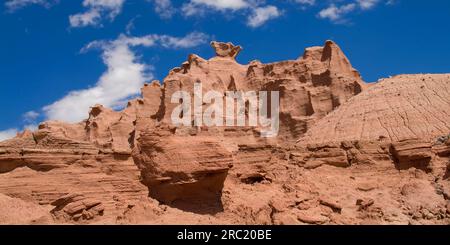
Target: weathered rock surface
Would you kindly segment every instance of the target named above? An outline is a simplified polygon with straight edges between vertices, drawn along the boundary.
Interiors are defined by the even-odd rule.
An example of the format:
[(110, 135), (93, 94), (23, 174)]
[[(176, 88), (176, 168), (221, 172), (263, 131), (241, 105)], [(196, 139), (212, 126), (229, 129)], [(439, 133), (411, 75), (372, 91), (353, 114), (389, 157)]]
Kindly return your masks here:
[(27, 202), (18, 198), (14, 198), (7, 196), (3, 194), (0, 194), (0, 224), (4, 225), (11, 224), (49, 224), (54, 221), (49, 213), (49, 208), (46, 206), (39, 205), (31, 202)]
[(56, 218), (64, 221), (68, 221), (91, 220), (98, 216), (102, 216), (104, 211), (104, 207), (102, 204), (102, 202), (92, 198), (87, 198), (83, 195), (74, 193), (72, 194), (68, 194), (61, 197), (51, 203), (55, 208), (50, 211)]
[(232, 155), (221, 143), (216, 137), (177, 136), (150, 131), (145, 131), (138, 140), (138, 146), (135, 150), (134, 159), (142, 174), (142, 182), (149, 187), (149, 195), (163, 203), (189, 210), (194, 209), (200, 212), (203, 205), (216, 206), (221, 210), (221, 193), (227, 173), (233, 162)]
[[(450, 75), (404, 75), (382, 80), (373, 85), (366, 85), (337, 45), (328, 40), (323, 47), (307, 48), (301, 58), (267, 64), (256, 61), (243, 65), (235, 61), (242, 48), (231, 43), (211, 42), (216, 56), (208, 60), (192, 54), (180, 67), (172, 69), (162, 83), (155, 81), (142, 87), (142, 97), (130, 101), (122, 111), (116, 111), (94, 104), (85, 121), (75, 124), (59, 122), (43, 122), (35, 132), (25, 131), (13, 139), (0, 143), (0, 201), (7, 209), (0, 209), (0, 223), (177, 224), (449, 224), (450, 156)], [(261, 138), (261, 127), (210, 127), (197, 125), (195, 119), (190, 127), (172, 125), (171, 113), (178, 104), (170, 102), (173, 92), (184, 90), (193, 97), (194, 84), (201, 84), (203, 92), (215, 90), (221, 93), (228, 91), (280, 91), (280, 131), (276, 138)], [(15, 209), (18, 216), (10, 215)]]
[(394, 159), (398, 165), (399, 168), (407, 168), (414, 164), (418, 168), (424, 169), (428, 169), (432, 156), (432, 146), (430, 142), (423, 141), (423, 140), (412, 139), (410, 140), (405, 140), (398, 142), (393, 143), (391, 148)]
[(216, 56), (221, 57), (227, 57), (232, 58), (234, 59), (239, 53), (242, 49), (242, 47), (233, 45), (232, 43), (224, 43), (213, 41), (212, 43), (211, 41), (211, 46), (214, 48)]
[(375, 141), (379, 140), (398, 141), (410, 139), (421, 139), (434, 142), (438, 137), (448, 135), (450, 130), (449, 96), (450, 98), (450, 75), (446, 74), (435, 75), (427, 74), (403, 75), (381, 80), (367, 89), (364, 93), (354, 97), (347, 103), (331, 113), (308, 131), (301, 141), (318, 143), (327, 142), (331, 139), (346, 140)]

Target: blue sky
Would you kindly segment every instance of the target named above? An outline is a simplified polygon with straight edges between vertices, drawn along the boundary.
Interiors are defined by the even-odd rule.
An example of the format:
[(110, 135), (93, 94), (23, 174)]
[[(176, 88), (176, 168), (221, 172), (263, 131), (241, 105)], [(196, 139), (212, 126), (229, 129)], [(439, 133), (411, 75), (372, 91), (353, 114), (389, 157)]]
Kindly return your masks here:
[(129, 98), (137, 95), (142, 84), (153, 79), (163, 79), (170, 69), (182, 63), (191, 52), (206, 58), (212, 57), (213, 52), (209, 45), (210, 40), (230, 41), (245, 48), (238, 58), (238, 62), (245, 63), (255, 59), (267, 62), (298, 58), (303, 52), (304, 48), (323, 44), (325, 40), (331, 39), (338, 43), (366, 81), (370, 82), (392, 75), (408, 73), (445, 73), (450, 71), (450, 1), (438, 0), (281, 0), (277, 1), (263, 0), (78, 0), (5, 0), (0, 7), (0, 27), (3, 34), (0, 40), (0, 98), (1, 104), (0, 141), (27, 127), (34, 128), (41, 120), (56, 119), (74, 122), (86, 117), (88, 108), (91, 104), (100, 103), (117, 109)]

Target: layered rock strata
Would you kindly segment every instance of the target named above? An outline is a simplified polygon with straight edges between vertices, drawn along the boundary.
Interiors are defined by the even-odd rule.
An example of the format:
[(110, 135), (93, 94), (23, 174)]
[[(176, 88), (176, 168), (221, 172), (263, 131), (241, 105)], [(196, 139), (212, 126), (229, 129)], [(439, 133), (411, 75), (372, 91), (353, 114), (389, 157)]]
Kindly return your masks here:
[[(15, 138), (0, 143), (0, 193), (10, 197), (0, 197), (8, 206), (11, 200), (20, 199), (23, 213), (34, 207), (42, 207), (32, 220), (0, 213), (1, 220), (13, 220), (17, 223), (55, 222), (60, 223), (108, 223), (297, 224), (401, 224), (427, 224), (448, 223), (450, 218), (449, 200), (450, 192), (449, 176), (450, 88), (450, 75), (404, 75), (382, 80), (373, 85), (366, 84), (337, 45), (328, 40), (323, 47), (309, 47), (299, 59), (264, 64), (256, 60), (244, 65), (235, 62), (242, 48), (229, 43), (212, 42), (216, 56), (208, 60), (192, 54), (180, 67), (172, 69), (162, 83), (155, 81), (142, 87), (142, 97), (130, 101), (121, 112), (93, 104), (87, 120), (79, 123), (43, 122), (35, 132), (23, 132)], [(189, 127), (172, 124), (171, 115), (178, 104), (171, 101), (173, 94), (183, 89), (194, 98), (194, 87), (199, 84), (204, 92), (214, 90), (219, 92), (278, 91), (280, 95), (280, 129), (277, 137), (261, 138), (261, 127), (199, 126), (194, 120)], [(52, 216), (42, 215), (42, 210)]]

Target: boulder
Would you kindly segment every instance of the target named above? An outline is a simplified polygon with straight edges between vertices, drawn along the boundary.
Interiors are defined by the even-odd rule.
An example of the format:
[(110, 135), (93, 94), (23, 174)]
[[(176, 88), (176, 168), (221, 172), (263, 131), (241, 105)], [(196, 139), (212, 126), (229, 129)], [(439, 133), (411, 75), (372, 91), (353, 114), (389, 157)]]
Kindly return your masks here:
[(391, 152), (397, 164), (397, 167), (401, 169), (406, 169), (411, 167), (415, 167), (420, 169), (429, 170), (430, 166), (429, 165), (432, 157), (432, 153), (431, 148), (432, 148), (431, 143), (427, 142), (423, 140), (415, 139), (405, 140), (393, 143), (391, 147)]
[(98, 216), (103, 216), (104, 212), (104, 207), (101, 201), (91, 198), (87, 198), (82, 194), (73, 193), (64, 195), (57, 199), (50, 204), (55, 207), (50, 211), (55, 218), (59, 220), (66, 221), (70, 221), (91, 220)]

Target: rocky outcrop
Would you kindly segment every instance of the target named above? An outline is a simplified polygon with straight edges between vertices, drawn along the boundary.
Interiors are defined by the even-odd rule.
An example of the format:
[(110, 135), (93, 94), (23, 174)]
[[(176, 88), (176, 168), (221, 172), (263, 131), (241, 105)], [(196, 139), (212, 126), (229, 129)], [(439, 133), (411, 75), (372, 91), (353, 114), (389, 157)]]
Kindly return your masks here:
[(421, 140), (413, 139), (405, 140), (398, 142), (393, 143), (391, 147), (392, 154), (396, 163), (397, 163), (399, 168), (404, 169), (413, 166), (423, 169), (428, 169), (431, 167), (429, 166), (432, 156), (432, 147), (431, 143)]
[(166, 204), (188, 210), (195, 208), (195, 210), (201, 210), (202, 204), (215, 205), (220, 207), (221, 203), (220, 199), (225, 179), (229, 169), (233, 164), (232, 154), (222, 146), (219, 140), (215, 137), (178, 136), (170, 135), (170, 133), (163, 133), (156, 131), (146, 131), (139, 137), (138, 144), (133, 154), (135, 162), (141, 170), (142, 182), (149, 187), (149, 195), (154, 198)]
[(242, 49), (242, 47), (240, 46), (236, 46), (231, 43), (225, 43), (213, 41), (212, 43), (211, 41), (211, 45), (215, 51), (216, 56), (219, 57), (227, 57), (235, 59), (236, 57)]
[[(388, 159), (399, 169), (408, 169), (412, 167), (428, 171), (432, 170), (432, 158), (437, 155), (434, 168), (439, 172), (443, 161), (439, 157), (445, 157), (447, 149), (443, 135), (447, 135), (450, 130), (450, 116), (444, 108), (450, 107), (449, 101), (445, 99), (450, 97), (447, 87), (450, 86), (450, 75), (405, 75), (382, 80), (365, 91), (351, 99), (346, 103), (325, 117), (311, 128), (304, 136), (299, 139), (297, 144), (299, 148), (311, 155), (320, 151), (307, 147), (312, 144), (320, 145), (341, 144), (348, 142), (356, 142), (360, 145), (373, 145), (375, 149), (362, 160), (359, 147), (346, 152), (349, 162), (361, 163), (365, 161), (378, 162)], [(332, 159), (336, 163), (343, 162), (336, 159)], [(327, 159), (325, 155), (321, 158)]]
[(319, 166), (323, 164), (333, 165), (339, 167), (346, 167), (351, 166), (347, 158), (347, 152), (342, 149), (338, 146), (330, 145), (309, 145), (308, 148), (309, 151), (312, 152), (305, 164), (311, 166)]
[[(243, 48), (229, 43), (211, 42), (216, 57), (205, 59), (193, 54), (179, 67), (172, 69), (162, 83), (155, 81), (142, 87), (142, 97), (131, 100), (121, 112), (94, 104), (87, 119), (81, 123), (43, 122), (35, 132), (25, 131), (13, 139), (0, 143), (0, 202), (5, 199), (9, 206), (14, 198), (21, 201), (19, 216), (4, 215), (0, 210), (0, 223), (40, 223), (81, 223), (222, 224), (448, 224), (450, 217), (448, 209), (449, 181), (449, 98), (450, 75), (404, 75), (382, 80), (373, 85), (366, 85), (335, 42), (327, 41), (323, 47), (307, 48), (299, 59), (266, 64), (256, 61), (240, 65), (235, 58)], [(183, 89), (194, 99), (193, 88), (200, 84), (203, 92), (214, 90), (218, 92), (278, 91), (280, 96), (280, 128), (277, 137), (263, 138), (261, 126), (218, 127), (201, 125), (194, 119), (189, 125), (173, 125), (171, 115), (176, 105), (170, 96)], [(50, 216), (39, 215), (25, 220), (24, 215), (37, 206)], [(246, 99), (245, 116), (251, 110)]]
[(280, 139), (289, 139), (296, 140), (309, 130), (315, 122), (329, 113), (355, 95), (359, 94), (366, 86), (359, 74), (351, 65), (347, 58), (336, 44), (331, 41), (327, 41), (323, 47), (315, 47), (306, 49), (303, 56), (294, 61), (287, 61), (269, 64), (263, 64), (257, 61), (250, 63), (247, 72), (247, 80), (248, 88), (251, 90), (280, 91)]
[(102, 204), (102, 202), (92, 198), (86, 198), (83, 194), (71, 194), (65, 195), (52, 202), (51, 205), (56, 206), (50, 212), (54, 215), (56, 219), (67, 221), (91, 220), (98, 216), (102, 216), (104, 211), (104, 207)]
[(403, 75), (381, 80), (359, 95), (354, 97), (347, 103), (331, 113), (312, 128), (298, 141), (316, 143), (327, 142), (332, 138), (340, 141), (349, 140), (372, 141), (398, 141), (410, 139), (423, 139), (431, 142), (444, 135), (448, 135), (450, 131), (450, 115), (447, 109), (450, 105), (449, 98), (450, 75), (446, 74), (439, 75), (422, 74), (418, 75)]
[(88, 142), (82, 123), (73, 125), (57, 122), (48, 122), (40, 125), (36, 132), (26, 132), (14, 139), (0, 143), (1, 152), (0, 157), (0, 193), (4, 194), (41, 205), (49, 205), (62, 196), (72, 192), (81, 194), (88, 198), (94, 198), (101, 201), (104, 205), (106, 214), (113, 216), (121, 212), (120, 210), (129, 203), (142, 199), (148, 195), (146, 187), (139, 182), (139, 170), (131, 158), (131, 152), (120, 151), (116, 149), (106, 148), (100, 139), (93, 142)]
[(345, 168), (355, 165), (372, 165), (376, 163), (391, 162), (389, 151), (390, 144), (375, 142), (347, 141), (340, 142), (316, 143), (307, 144), (306, 146), (300, 144), (290, 151), (290, 163), (308, 169), (318, 168), (323, 165), (328, 165)]

